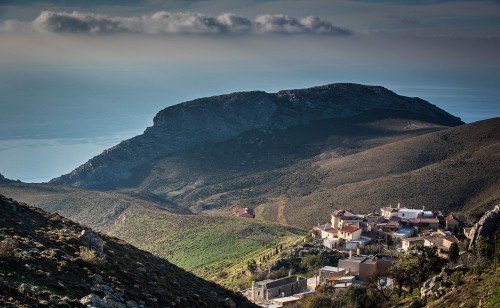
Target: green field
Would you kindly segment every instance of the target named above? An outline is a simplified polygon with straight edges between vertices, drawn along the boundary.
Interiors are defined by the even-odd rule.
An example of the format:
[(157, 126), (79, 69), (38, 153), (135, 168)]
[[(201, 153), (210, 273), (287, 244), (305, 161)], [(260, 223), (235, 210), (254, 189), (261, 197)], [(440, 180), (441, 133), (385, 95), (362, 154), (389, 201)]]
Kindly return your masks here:
[(305, 235), (305, 231), (296, 228), (244, 218), (190, 215), (176, 215), (170, 214), (158, 215), (158, 212), (150, 212), (127, 218), (112, 230), (110, 234), (122, 238), (128, 239), (132, 244), (156, 254), (183, 268), (191, 271), (205, 278), (215, 279), (221, 271), (227, 272), (244, 266), (247, 260), (254, 258), (264, 251), (280, 243), (298, 240)]

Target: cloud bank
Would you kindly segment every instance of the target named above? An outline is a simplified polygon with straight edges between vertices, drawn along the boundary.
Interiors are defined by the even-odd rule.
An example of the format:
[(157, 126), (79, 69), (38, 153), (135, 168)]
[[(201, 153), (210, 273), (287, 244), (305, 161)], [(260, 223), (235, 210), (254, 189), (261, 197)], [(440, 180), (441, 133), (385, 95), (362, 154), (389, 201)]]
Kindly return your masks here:
[(201, 13), (191, 12), (173, 12), (161, 11), (147, 15), (127, 17), (113, 16), (83, 12), (65, 12), (43, 11), (32, 23), (13, 20), (5, 21), (0, 27), (5, 32), (24, 31), (28, 29), (46, 33), (101, 34), (132, 33), (156, 35), (167, 34), (264, 34), (268, 33), (283, 34), (312, 34), (335, 35), (352, 35), (351, 30), (335, 26), (331, 22), (312, 16), (297, 18), (282, 14), (270, 15), (259, 15), (254, 20), (231, 13), (225, 13), (215, 17)]

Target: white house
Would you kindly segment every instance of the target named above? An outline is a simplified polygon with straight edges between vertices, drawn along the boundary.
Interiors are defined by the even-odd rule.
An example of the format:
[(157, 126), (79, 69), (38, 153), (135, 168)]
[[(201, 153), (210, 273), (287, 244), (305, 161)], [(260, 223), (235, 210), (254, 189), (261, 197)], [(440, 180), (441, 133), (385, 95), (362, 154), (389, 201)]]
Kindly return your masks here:
[(408, 251), (409, 247), (416, 245), (424, 245), (425, 241), (425, 239), (421, 237), (413, 237), (409, 238), (406, 238), (402, 239), (402, 248), (404, 251)]
[(398, 212), (398, 217), (403, 220), (407, 220), (414, 219), (421, 217), (423, 215), (424, 211), (420, 209), (414, 209), (401, 208)]

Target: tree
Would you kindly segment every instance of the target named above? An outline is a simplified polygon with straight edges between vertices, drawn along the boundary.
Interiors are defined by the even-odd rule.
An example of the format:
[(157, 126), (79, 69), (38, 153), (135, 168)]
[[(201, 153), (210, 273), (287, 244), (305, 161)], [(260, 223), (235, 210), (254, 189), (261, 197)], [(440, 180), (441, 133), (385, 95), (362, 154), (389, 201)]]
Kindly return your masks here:
[(376, 292), (379, 296), (383, 298), (384, 301), (389, 301), (396, 289), (396, 284), (392, 282), (391, 278), (387, 277), (387, 273), (383, 273), (379, 272), (369, 277), (368, 282), (368, 287)]
[(399, 260), (395, 263), (390, 272), (399, 285), (398, 291), (398, 295), (401, 296), (402, 288), (404, 286), (409, 288), (409, 292), (411, 293), (415, 287), (419, 287), (433, 274), (439, 272), (444, 262), (444, 260), (437, 255), (437, 247), (428, 247), (420, 245), (409, 247), (409, 252), (400, 256)]
[(454, 262), (458, 260), (459, 256), (459, 247), (457, 243), (452, 243), (449, 250), (448, 257), (449, 261)]

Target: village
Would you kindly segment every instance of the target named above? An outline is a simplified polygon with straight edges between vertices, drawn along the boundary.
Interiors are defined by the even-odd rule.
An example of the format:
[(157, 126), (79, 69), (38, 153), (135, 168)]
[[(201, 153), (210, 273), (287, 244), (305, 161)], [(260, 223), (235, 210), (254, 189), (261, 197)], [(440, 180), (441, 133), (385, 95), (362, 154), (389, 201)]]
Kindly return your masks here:
[[(263, 307), (295, 307), (304, 298), (314, 293), (320, 286), (327, 286), (340, 293), (352, 286), (367, 284), (374, 277), (383, 277), (398, 259), (401, 254), (409, 253), (412, 246), (419, 245), (426, 247), (436, 247), (438, 255), (443, 259), (456, 258), (450, 254), (457, 254), (465, 249), (471, 228), (466, 226), (465, 222), (458, 217), (450, 214), (446, 216), (441, 212), (422, 209), (415, 209), (403, 207), (399, 204), (395, 207), (389, 206), (381, 208), (379, 213), (357, 214), (347, 210), (336, 210), (330, 214), (331, 221), (312, 227), (310, 235), (312, 239), (311, 243), (295, 249), (301, 256), (302, 250), (319, 249), (323, 251), (332, 251), (344, 256), (338, 260), (337, 266), (322, 266), (313, 277), (303, 277), (289, 273), (287, 277), (252, 282), (252, 287), (241, 292), (253, 302)], [(254, 218), (252, 209), (245, 208), (239, 212), (243, 217)], [(384, 277), (384, 283), (391, 283), (391, 277)]]

